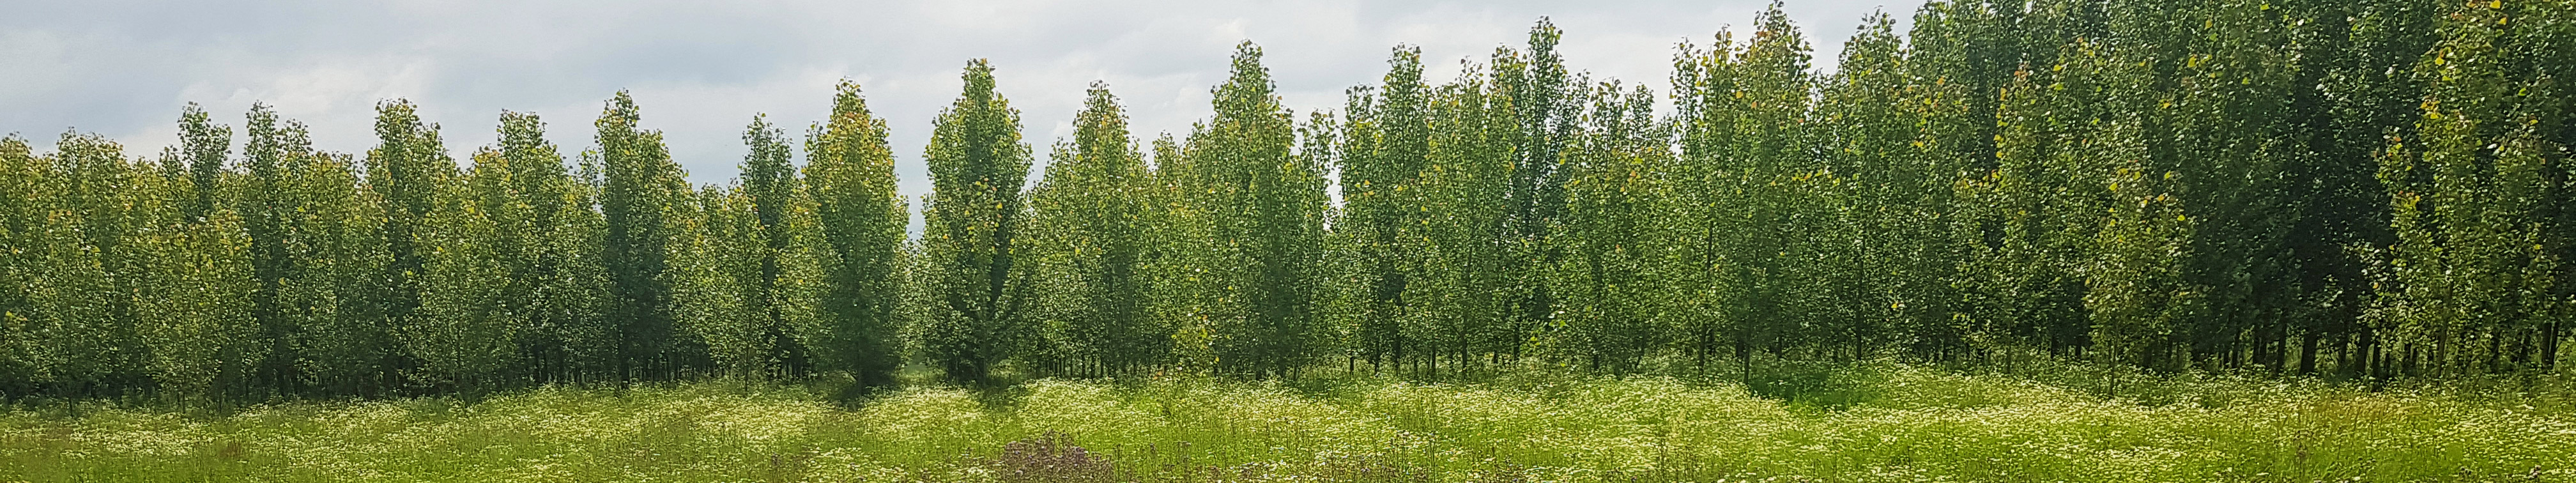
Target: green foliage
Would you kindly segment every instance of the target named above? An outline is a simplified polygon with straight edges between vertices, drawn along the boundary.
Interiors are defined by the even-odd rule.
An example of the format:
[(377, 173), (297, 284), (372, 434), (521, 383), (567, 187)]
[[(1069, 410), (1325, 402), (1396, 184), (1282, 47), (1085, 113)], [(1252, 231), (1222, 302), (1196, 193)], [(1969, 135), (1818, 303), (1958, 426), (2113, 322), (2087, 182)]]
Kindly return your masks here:
[(419, 383), (477, 390), (494, 378), (501, 369), (514, 362), (518, 330), (528, 324), (508, 301), (522, 291), (502, 258), (496, 219), (508, 216), (487, 211), (463, 190), (505, 183), (509, 172), (506, 162), (498, 162), (498, 152), (479, 152), (465, 187), (452, 187), (438, 196), (439, 205), (423, 221), (422, 229), (413, 232), (415, 249), (423, 250), (424, 267), (415, 277), (420, 288), (420, 307), (393, 332), (408, 355), (420, 363), (419, 372), (408, 376)]
[(675, 376), (682, 368), (696, 365), (680, 339), (671, 286), (671, 252), (686, 233), (680, 217), (691, 208), (690, 190), (677, 164), (671, 160), (658, 131), (641, 130), (639, 110), (629, 95), (622, 91), (609, 101), (597, 122), (598, 155), (604, 177), (599, 203), (605, 230), (602, 263), (610, 278), (611, 309), (608, 314), (619, 342), (613, 375), (621, 381), (642, 377), (658, 378)]
[(1821, 94), (1813, 115), (1821, 129), (1832, 134), (1818, 140), (1822, 167), (1845, 186), (1839, 196), (1845, 213), (1833, 213), (1826, 233), (1847, 238), (1827, 246), (1844, 251), (1852, 261), (1820, 274), (1830, 285), (1821, 288), (1845, 298), (1842, 316), (1827, 319), (1825, 330), (1844, 347), (1827, 349), (1826, 353), (1865, 359), (1888, 353), (1909, 334), (1921, 334), (1948, 321), (1949, 296), (1940, 268), (1947, 260), (1938, 253), (1948, 235), (1942, 224), (1944, 191), (1917, 139), (1922, 113), (1912, 108), (1902, 39), (1897, 36), (1891, 18), (1881, 13), (1865, 19), (1859, 31), (1845, 44), (1838, 72), (1822, 80)]
[(706, 350), (719, 372), (737, 376), (796, 377), (812, 371), (814, 344), (829, 338), (822, 323), (820, 252), (809, 205), (788, 161), (791, 151), (783, 132), (757, 116), (743, 138), (752, 150), (744, 163), (745, 180), (734, 188), (711, 186), (699, 190), (680, 242), (674, 247), (675, 268), (668, 275), (673, 281), (677, 319)]
[[(416, 245), (426, 220), (437, 206), (443, 191), (458, 178), (454, 161), (448, 158), (435, 126), (422, 124), (414, 105), (403, 99), (379, 103), (375, 131), (380, 143), (366, 154), (366, 185), (384, 208), (383, 236), (391, 259), (384, 267), (389, 286), (380, 303), (389, 321), (398, 326), (408, 322), (421, 303), (421, 277), (425, 270), (427, 252)], [(401, 369), (410, 363), (396, 359), (387, 362), (392, 369)]]
[(251, 315), (260, 326), (259, 340), (265, 344), (266, 357), (259, 362), (253, 377), (264, 390), (274, 391), (300, 385), (301, 376), (295, 367), (297, 353), (290, 337), (297, 331), (284, 316), (286, 309), (281, 300), (283, 281), (296, 266), (288, 240), (297, 197), (293, 193), (288, 167), (295, 157), (310, 156), (308, 143), (300, 135), (301, 126), (291, 121), (282, 126), (274, 112), (266, 105), (255, 103), (246, 116), (246, 136), (240, 163), (244, 176), (239, 187), (237, 207), (248, 243), (248, 254), (257, 286), (251, 297)]
[[(251, 273), (247, 238), (238, 215), (228, 209), (188, 215), (191, 189), (181, 187), (186, 181), (140, 177), (125, 189), (163, 194), (165, 204), (147, 203), (137, 207), (152, 227), (126, 242), (138, 257), (121, 269), (130, 277), (135, 336), (140, 337), (156, 393), (169, 400), (230, 402), (228, 396), (243, 392), (269, 346), (260, 339), (260, 327), (252, 317), (252, 298), (257, 287)], [(211, 152), (219, 169), (222, 151)], [(219, 187), (209, 184), (202, 191), (216, 191)], [(227, 130), (207, 129), (229, 135)]]
[[(1189, 272), (1203, 285), (1193, 293), (1191, 317), (1203, 322), (1217, 369), (1231, 373), (1286, 376), (1313, 360), (1325, 348), (1322, 302), (1324, 223), (1328, 209), (1322, 158), (1293, 150), (1300, 137), (1290, 112), (1281, 105), (1267, 69), (1260, 62), (1261, 49), (1247, 42), (1237, 46), (1229, 79), (1213, 91), (1215, 118), (1197, 125), (1180, 149), (1181, 164), (1160, 169), (1172, 170), (1189, 219), (1188, 238), (1173, 250), (1191, 255)], [(1320, 144), (1325, 131), (1310, 131), (1307, 139)]]
[(985, 383), (994, 366), (1016, 355), (1029, 342), (1030, 266), (1023, 258), (1030, 243), (1021, 237), (1027, 216), (1021, 190), (1032, 162), (1028, 145), (1021, 141), (1019, 114), (995, 91), (991, 67), (981, 59), (969, 63), (964, 74), (964, 94), (938, 118), (925, 156), (935, 188), (924, 208), (922, 283), (935, 302), (925, 317), (922, 349), (954, 382)]
[(1831, 172), (1819, 170), (1807, 149), (1809, 94), (1814, 87), (1806, 42), (1775, 5), (1758, 20), (1759, 29), (1739, 52), (1725, 35), (1706, 53), (1685, 49), (1677, 63), (1675, 83), (1679, 128), (1678, 200), (1682, 214), (1674, 237), (1682, 244), (1671, 281), (1686, 302), (1675, 308), (1686, 351), (1702, 366), (1714, 357), (1749, 358), (1756, 349), (1776, 351), (1801, 342), (1793, 339), (1829, 313), (1806, 296), (1835, 292), (1802, 291), (1796, 284), (1821, 280), (1801, 273), (1822, 268), (1800, 265), (1800, 261), (1832, 262), (1834, 257), (1817, 257), (1836, 242), (1830, 228), (1842, 210), (1829, 200), (1840, 182)]
[(902, 247), (909, 218), (907, 205), (897, 190), (884, 122), (870, 115), (857, 85), (846, 81), (839, 85), (830, 119), (809, 128), (806, 144), (805, 188), (814, 205), (810, 216), (828, 252), (818, 255), (824, 290), (822, 305), (830, 339), (816, 346), (817, 358), (824, 366), (846, 370), (865, 387), (891, 385), (898, 362), (896, 329), (900, 327)]
[(47, 219), (42, 277), (33, 288), (33, 310), (40, 318), (33, 333), (41, 334), (51, 368), (37, 380), (48, 382), (54, 396), (81, 397), (128, 394), (147, 387), (151, 358), (137, 319), (136, 296), (150, 288), (153, 245), (142, 238), (169, 221), (159, 178), (145, 165), (124, 160), (121, 146), (98, 136), (66, 133), (59, 142), (44, 182), (56, 187)]
[(36, 310), (38, 281), (48, 278), (46, 252), (51, 247), (46, 232), (49, 191), (43, 183), (48, 168), (46, 161), (36, 157), (25, 139), (13, 135), (0, 138), (0, 246), (11, 247), (0, 251), (0, 400), (32, 393), (52, 364), (45, 347), (47, 326), (54, 322)]
[(1419, 270), (1418, 223), (1423, 214), (1418, 205), (1424, 195), (1416, 180), (1428, 163), (1430, 126), (1425, 108), (1430, 89), (1421, 80), (1420, 50), (1416, 47), (1397, 47), (1389, 60), (1390, 69), (1381, 86), (1352, 88), (1345, 111), (1335, 165), (1342, 198), (1341, 214), (1333, 231), (1342, 267), (1337, 273), (1349, 290), (1336, 309), (1350, 320), (1344, 324), (1353, 358), (1365, 358), (1373, 368), (1406, 363), (1410, 351), (1420, 351), (1401, 324), (1411, 308), (1404, 294)]
[(754, 269), (738, 277), (744, 287), (760, 357), (768, 359), (766, 371), (780, 375), (798, 375), (808, 372), (812, 366), (807, 337), (819, 323), (812, 283), (798, 284), (798, 280), (810, 280), (817, 270), (811, 245), (797, 243), (802, 232), (810, 231), (810, 224), (792, 223), (807, 220), (791, 216), (806, 209), (795, 171), (789, 163), (792, 150), (783, 131), (767, 124), (764, 118), (756, 117), (744, 136), (753, 151), (743, 164), (744, 177), (741, 190), (748, 198), (753, 230), (741, 238), (758, 244), (752, 247)]
[(1401, 324), (1407, 338), (1421, 343), (1422, 358), (1435, 376), (1445, 365), (1453, 373), (1493, 364), (1495, 357), (1515, 351), (1527, 332), (1514, 327), (1520, 315), (1515, 298), (1518, 265), (1512, 263), (1518, 239), (1511, 230), (1513, 153), (1507, 134), (1517, 129), (1509, 99), (1501, 95), (1497, 80), (1481, 78), (1486, 74), (1470, 67), (1459, 81), (1434, 89), (1426, 106), (1431, 130), (1430, 153), (1414, 187), (1422, 196), (1413, 206), (1424, 213), (1412, 234), (1421, 266), (1420, 274), (1407, 287), (1406, 297), (1414, 305)]
[(2394, 139), (2382, 159), (2379, 177), (2389, 188), (2396, 239), (2388, 277), (2393, 283), (2379, 315), (2407, 342), (2422, 345), (2431, 372), (2506, 371), (2537, 362), (2529, 356), (2537, 331), (2554, 330), (2571, 300), (2537, 288), (2555, 286), (2553, 267), (2565, 263), (2550, 254), (2543, 233), (2556, 229), (2540, 206), (2566, 188), (2547, 179), (2548, 154), (2565, 152), (2533, 130), (2540, 123), (2519, 101), (2516, 83), (2504, 75), (2513, 59), (2493, 46), (2510, 35), (2507, 11), (2489, 4), (2450, 7), (2438, 30), (2442, 39), (2418, 66), (2419, 75), (2431, 79), (2414, 140)]
[(1032, 259), (1036, 267), (1036, 317), (1043, 321), (1043, 343), (1053, 372), (1083, 375), (1129, 374), (1166, 361), (1175, 327), (1151, 313), (1154, 292), (1149, 271), (1165, 256), (1149, 238), (1163, 222), (1143, 158), (1129, 132), (1125, 113), (1103, 83), (1092, 85), (1084, 110), (1076, 115), (1074, 140), (1057, 144), (1043, 180), (1030, 192)]
[(181, 218), (191, 221), (203, 221), (213, 214), (217, 199), (221, 196), (220, 177), (227, 167), (226, 156), (231, 147), (231, 131), (229, 127), (213, 124), (208, 113), (193, 103), (183, 109), (180, 124), (181, 145), (176, 147), (174, 153), (165, 154), (165, 172), (173, 172), (183, 179), (184, 185), (172, 187), (183, 195), (173, 201), (179, 208)]
[(1658, 236), (1670, 190), (1666, 174), (1673, 159), (1662, 127), (1653, 122), (1653, 93), (1641, 87), (1623, 93), (1618, 82), (1597, 85), (1581, 144), (1568, 151), (1566, 168), (1570, 173), (1567, 221), (1554, 236), (1567, 255), (1551, 267), (1563, 310), (1557, 317), (1556, 351), (1566, 358), (1579, 360), (1589, 369), (1614, 373), (1637, 371), (1647, 357), (1659, 353), (1672, 336), (1661, 311), (1671, 303), (1658, 282), (1667, 241)]
[(1577, 145), (1590, 86), (1583, 75), (1569, 73), (1556, 49), (1563, 33), (1544, 17), (1529, 31), (1526, 51), (1497, 50), (1493, 59), (1493, 87), (1497, 92), (1496, 106), (1507, 116), (1509, 128), (1497, 137), (1511, 144), (1508, 190), (1502, 195), (1508, 205), (1503, 215), (1505, 288), (1499, 295), (1509, 306), (1503, 321), (1489, 340), (1487, 349), (1509, 358), (1518, 358), (1529, 339), (1554, 321), (1560, 297), (1545, 269), (1566, 255), (1553, 238), (1556, 228), (1567, 221), (1568, 185), (1572, 171), (1566, 167), (1565, 153)]
[(508, 311), (525, 321), (517, 330), (517, 357), (526, 363), (512, 370), (510, 376), (545, 382), (574, 382), (595, 379), (612, 365), (602, 363), (617, 351), (610, 320), (606, 318), (609, 282), (601, 258), (602, 221), (591, 186), (569, 173), (560, 150), (544, 138), (544, 124), (536, 114), (505, 111), (501, 116), (497, 152), (476, 158), (476, 180), (494, 176), (493, 182), (476, 182), (476, 202), (493, 221), (495, 252), (511, 279), (507, 284), (516, 293), (501, 300)]
[[(387, 219), (380, 199), (367, 189), (350, 157), (311, 151), (300, 124), (289, 122), (279, 137), (285, 168), (278, 194), (292, 194), (280, 234), (290, 268), (277, 280), (277, 315), (288, 332), (285, 344), (298, 356), (291, 381), (280, 382), (279, 389), (305, 387), (322, 394), (381, 394), (391, 382), (389, 361), (397, 346), (383, 293), (392, 287), (383, 275), (391, 259), (383, 228)], [(256, 143), (259, 123), (253, 123)]]
[(773, 358), (792, 354), (770, 346), (770, 318), (759, 287), (745, 282), (756, 282), (768, 253), (760, 237), (748, 194), (721, 186), (707, 186), (694, 192), (694, 197), (676, 216), (678, 235), (671, 246), (673, 265), (663, 274), (672, 291), (673, 318), (679, 335), (702, 345), (718, 373), (739, 377), (769, 374)]

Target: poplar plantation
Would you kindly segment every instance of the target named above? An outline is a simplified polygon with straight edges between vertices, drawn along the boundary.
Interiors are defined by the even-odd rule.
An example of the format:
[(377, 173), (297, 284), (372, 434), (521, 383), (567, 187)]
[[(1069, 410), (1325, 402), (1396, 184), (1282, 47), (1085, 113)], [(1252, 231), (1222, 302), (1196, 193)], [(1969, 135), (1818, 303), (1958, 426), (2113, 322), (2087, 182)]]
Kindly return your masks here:
[(915, 377), (988, 388), (1039, 377), (1116, 378), (1178, 373), (1293, 381), (1324, 371), (1434, 380), (1522, 373), (1732, 373), (1773, 361), (1892, 361), (1982, 367), (2071, 360), (2154, 372), (2243, 371), (2382, 382), (2562, 370), (2576, 313), (2576, 6), (2563, 1), (1959, 1), (1927, 4), (1904, 32), (1884, 13), (1868, 17), (1839, 53), (1819, 53), (1776, 3), (1745, 30), (1675, 47), (1666, 85), (1591, 78), (1557, 49), (1567, 33), (1546, 20), (1447, 79), (1426, 79), (1420, 48), (1393, 47), (1383, 77), (1324, 110), (1285, 106), (1259, 45), (1238, 44), (1209, 116), (1183, 133), (1134, 133), (1112, 85), (1092, 83), (1068, 139), (1051, 140), (1043, 168), (989, 62), (972, 60), (922, 155), (933, 191), (915, 200), (900, 195), (888, 130), (855, 82), (837, 85), (825, 120), (749, 119), (739, 179), (692, 186), (633, 95), (615, 92), (595, 116), (596, 146), (558, 148), (535, 113), (501, 112), (485, 146), (453, 155), (410, 99), (376, 104), (376, 145), (362, 154), (315, 150), (303, 124), (254, 104), (237, 128), (191, 103), (178, 114), (179, 145), (150, 154), (90, 133), (64, 132), (46, 152), (17, 134), (0, 141), (0, 399), (127, 398), (231, 407), (288, 398), (472, 395), (547, 385), (616, 386), (689, 379), (848, 380), (863, 394)]

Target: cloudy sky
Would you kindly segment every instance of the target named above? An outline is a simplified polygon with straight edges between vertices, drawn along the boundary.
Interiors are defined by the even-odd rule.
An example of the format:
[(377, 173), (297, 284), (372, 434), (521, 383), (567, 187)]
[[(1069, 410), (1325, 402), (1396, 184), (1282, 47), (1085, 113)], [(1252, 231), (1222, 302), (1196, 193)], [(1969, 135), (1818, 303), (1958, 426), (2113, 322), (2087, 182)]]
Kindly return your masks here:
[[(498, 112), (533, 111), (547, 119), (551, 138), (570, 152), (591, 146), (591, 122), (612, 92), (629, 89), (642, 107), (643, 126), (664, 131), (672, 153), (698, 183), (726, 183), (742, 157), (741, 130), (757, 112), (796, 132), (827, 114), (833, 84), (844, 77), (861, 83), (876, 114), (890, 122), (904, 190), (917, 197), (928, 185), (919, 157), (934, 116), (959, 93), (959, 71), (969, 58), (991, 58), (1002, 93), (1023, 111), (1026, 137), (1043, 157), (1048, 144), (1067, 135), (1087, 83), (1105, 80), (1127, 105), (1140, 139), (1181, 132), (1210, 113), (1209, 90), (1223, 79), (1232, 45), (1247, 39), (1260, 45), (1288, 106), (1299, 111), (1337, 108), (1348, 86), (1375, 83), (1392, 45), (1420, 45), (1434, 82), (1456, 76), (1460, 60), (1481, 59), (1498, 46), (1522, 44), (1533, 21), (1550, 16), (1566, 33), (1562, 48), (1570, 68), (1663, 89), (1674, 45), (1685, 40), (1705, 46), (1721, 28), (1743, 32), (1768, 0), (1683, 0), (1434, 2), (1329, 0), (1311, 2), (968, 0), (906, 2), (748, 1), (737, 2), (321, 1), (187, 2), (100, 0), (15, 3), (0, 22), (0, 132), (19, 134), (45, 150), (67, 129), (99, 133), (124, 142), (130, 155), (146, 155), (176, 142), (174, 121), (184, 103), (199, 102), (230, 126), (257, 100), (310, 125), (319, 148), (359, 154), (372, 144), (372, 106), (385, 99), (411, 99), (429, 121), (440, 124), (452, 157), (493, 142)], [(1815, 43), (1818, 67), (1829, 70), (1843, 40), (1873, 11), (1885, 10), (1904, 24), (1919, 0), (1807, 0), (1784, 7)]]

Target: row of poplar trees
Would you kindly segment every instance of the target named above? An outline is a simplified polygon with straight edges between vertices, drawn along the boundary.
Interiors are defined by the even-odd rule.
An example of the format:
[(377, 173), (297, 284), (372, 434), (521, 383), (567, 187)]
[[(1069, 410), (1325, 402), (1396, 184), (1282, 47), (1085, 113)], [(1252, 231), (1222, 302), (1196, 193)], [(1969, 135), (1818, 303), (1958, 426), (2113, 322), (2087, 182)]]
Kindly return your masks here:
[(840, 370), (874, 386), (888, 383), (897, 364), (897, 285), (907, 213), (896, 189), (882, 121), (870, 117), (855, 85), (842, 85), (830, 119), (810, 128), (801, 177), (784, 131), (756, 117), (743, 137), (750, 149), (739, 181), (727, 186), (690, 187), (655, 131), (640, 129), (637, 105), (620, 92), (595, 122), (600, 146), (568, 160), (532, 113), (502, 113), (496, 143), (472, 151), (467, 170), (447, 153), (436, 125), (424, 124), (407, 101), (381, 103), (375, 131), (381, 142), (361, 158), (313, 150), (304, 126), (257, 104), (248, 112), (238, 156), (232, 155), (233, 131), (192, 105), (180, 116), (181, 143), (152, 160), (126, 157), (117, 143), (92, 134), (65, 134), (53, 153), (36, 157), (22, 138), (0, 139), (0, 241), (0, 392), (8, 396), (124, 396), (249, 401), (281, 396), (419, 394), (555, 383), (602, 384), (709, 374), (785, 377)]
[(458, 162), (404, 100), (378, 105), (378, 146), (359, 157), (313, 150), (301, 125), (254, 105), (237, 152), (231, 130), (192, 105), (180, 118), (181, 144), (147, 161), (94, 134), (65, 134), (47, 155), (10, 136), (0, 148), (0, 394), (244, 401), (283, 396), (404, 394), (705, 377), (795, 378), (842, 373), (864, 387), (888, 386), (906, 364), (977, 384), (1003, 373), (1093, 377), (1185, 372), (1285, 378), (1322, 367), (1434, 377), (1512, 369), (1619, 372), (1741, 367), (1764, 359), (1886, 359), (1975, 364), (2035, 357), (2094, 360), (2159, 370), (2248, 369), (2380, 378), (2554, 370), (2576, 310), (2576, 3), (2565, 0), (1951, 0), (1923, 6), (1906, 34), (1876, 14), (1845, 44), (1836, 73), (1818, 73), (1806, 37), (1773, 5), (1745, 38), (1678, 47), (1664, 114), (1654, 91), (1568, 72), (1552, 24), (1433, 86), (1414, 47), (1395, 48), (1382, 83), (1350, 89), (1346, 106), (1300, 118), (1282, 105), (1256, 46), (1240, 45), (1208, 118), (1177, 139), (1136, 140), (1115, 97), (1097, 83), (1034, 187), (1027, 184), (1036, 154), (984, 61), (968, 64), (962, 95), (937, 118), (925, 153), (934, 192), (919, 200), (925, 226), (911, 239), (882, 120), (871, 116), (855, 84), (841, 84), (829, 118), (806, 129), (801, 167), (786, 131), (755, 116), (739, 180), (693, 187), (623, 92), (596, 118), (597, 146), (567, 157), (532, 113), (502, 113), (496, 142)]

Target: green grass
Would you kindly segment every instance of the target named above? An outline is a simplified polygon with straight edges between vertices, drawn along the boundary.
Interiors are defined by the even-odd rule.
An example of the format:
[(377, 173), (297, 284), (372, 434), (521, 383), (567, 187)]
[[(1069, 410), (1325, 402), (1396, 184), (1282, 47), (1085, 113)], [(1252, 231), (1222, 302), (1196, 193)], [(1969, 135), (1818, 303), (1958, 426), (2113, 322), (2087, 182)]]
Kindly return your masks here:
[(1645, 378), (1504, 377), (1476, 384), (1419, 384), (1376, 379), (1315, 380), (1291, 385), (1188, 379), (1117, 383), (1040, 380), (993, 392), (917, 386), (849, 408), (828, 400), (832, 388), (720, 381), (631, 389), (540, 389), (493, 396), (470, 404), (439, 398), (376, 402), (317, 402), (262, 406), (219, 416), (130, 408), (37, 406), (0, 412), (0, 482), (107, 481), (830, 481), (1977, 481), (2022, 482), (2080, 481), (2576, 481), (2576, 414), (2564, 393), (2445, 387), (2368, 391), (2347, 385), (2201, 375), (2124, 381), (2057, 370), (2030, 377), (1965, 374), (1910, 366), (1874, 365), (1765, 372), (1748, 384)]

